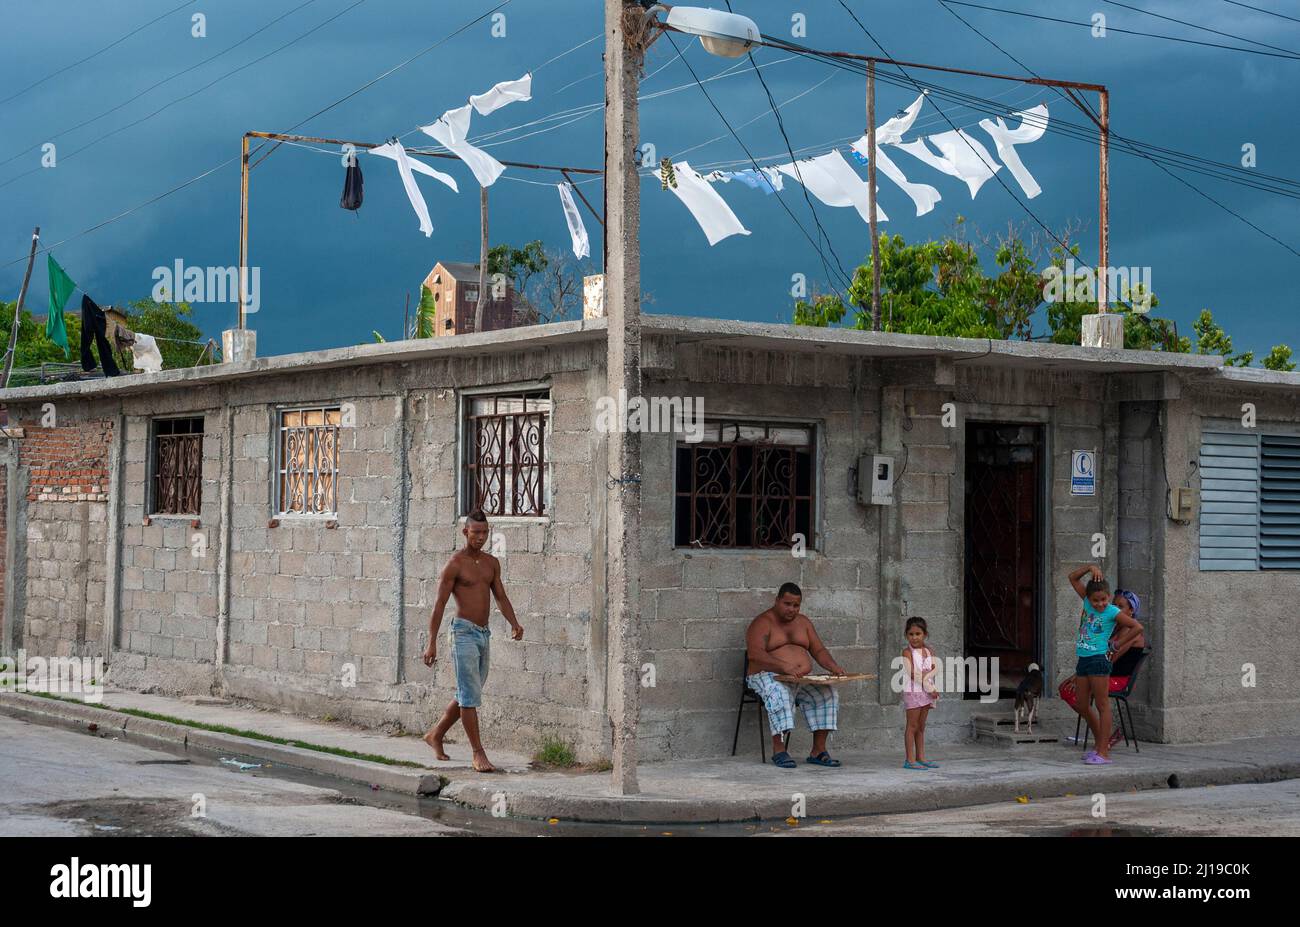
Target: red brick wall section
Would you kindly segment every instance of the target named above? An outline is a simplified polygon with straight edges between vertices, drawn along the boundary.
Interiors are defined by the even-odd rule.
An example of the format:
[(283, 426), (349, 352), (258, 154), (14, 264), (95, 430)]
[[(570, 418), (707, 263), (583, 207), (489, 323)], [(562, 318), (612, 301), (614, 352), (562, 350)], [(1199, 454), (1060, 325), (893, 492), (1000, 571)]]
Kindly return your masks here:
[(92, 421), (53, 428), (25, 426), (25, 437), (18, 441), (20, 464), (31, 469), (27, 501), (107, 501), (109, 451), (112, 435), (112, 423), (108, 421)]

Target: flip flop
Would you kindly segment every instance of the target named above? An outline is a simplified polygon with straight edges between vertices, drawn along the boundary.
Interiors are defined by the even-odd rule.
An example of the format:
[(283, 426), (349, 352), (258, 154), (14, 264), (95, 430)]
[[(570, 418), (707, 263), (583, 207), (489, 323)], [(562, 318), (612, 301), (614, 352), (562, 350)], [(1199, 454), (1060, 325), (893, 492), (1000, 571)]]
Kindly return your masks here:
[(939, 768), (940, 764), (932, 762), (926, 761), (919, 761), (922, 766), (932, 769)]
[(773, 755), (772, 761), (777, 767), (786, 769), (796, 768), (797, 764), (786, 750)]
[(1090, 765), (1111, 765), (1113, 761), (1103, 757), (1096, 753), (1092, 753), (1084, 758), (1083, 763)]
[(827, 751), (823, 751), (815, 756), (809, 756), (805, 763), (833, 768), (838, 767), (842, 765), (840, 761), (832, 758)]
[(906, 769), (920, 770), (925, 768), (924, 766), (911, 762), (905, 762), (902, 767)]

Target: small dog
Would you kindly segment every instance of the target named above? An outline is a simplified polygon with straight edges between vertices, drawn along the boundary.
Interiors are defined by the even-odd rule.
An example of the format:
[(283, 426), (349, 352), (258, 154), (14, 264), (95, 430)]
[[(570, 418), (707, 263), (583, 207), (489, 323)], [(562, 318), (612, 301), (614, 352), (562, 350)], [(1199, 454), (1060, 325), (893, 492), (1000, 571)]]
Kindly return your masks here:
[(1015, 699), (1015, 733), (1019, 733), (1019, 726), (1022, 712), (1027, 715), (1028, 733), (1032, 735), (1032, 723), (1035, 716), (1038, 703), (1043, 691), (1043, 677), (1039, 666), (1031, 662), (1028, 672), (1017, 688)]

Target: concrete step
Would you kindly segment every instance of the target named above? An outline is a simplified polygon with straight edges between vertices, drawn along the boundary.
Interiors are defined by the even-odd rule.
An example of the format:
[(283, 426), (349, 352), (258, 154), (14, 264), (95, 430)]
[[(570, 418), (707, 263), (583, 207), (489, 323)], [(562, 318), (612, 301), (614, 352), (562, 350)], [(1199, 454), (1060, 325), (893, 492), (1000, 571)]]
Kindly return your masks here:
[(1052, 744), (1059, 743), (1061, 739), (1058, 731), (1060, 720), (1036, 717), (1034, 731), (1030, 734), (1027, 722), (1021, 721), (1020, 732), (1016, 733), (1014, 716), (981, 714), (972, 716), (971, 721), (974, 741), (1000, 746), (1011, 747), (1026, 744)]

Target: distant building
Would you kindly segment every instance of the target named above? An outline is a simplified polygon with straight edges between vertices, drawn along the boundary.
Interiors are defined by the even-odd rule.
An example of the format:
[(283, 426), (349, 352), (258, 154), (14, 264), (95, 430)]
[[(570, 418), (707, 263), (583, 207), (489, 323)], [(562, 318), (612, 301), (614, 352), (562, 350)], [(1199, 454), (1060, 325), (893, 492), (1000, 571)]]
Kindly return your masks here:
[[(479, 296), (479, 263), (437, 262), (422, 284), (430, 290), (437, 305), (434, 328), (434, 337), (474, 332), (474, 319)], [(514, 310), (515, 296), (512, 284), (507, 279), (502, 285), (504, 291), (493, 298), (493, 281), (489, 275), (487, 282), (489, 291), (484, 313), (483, 331), (494, 331), (514, 327), (517, 323)]]

